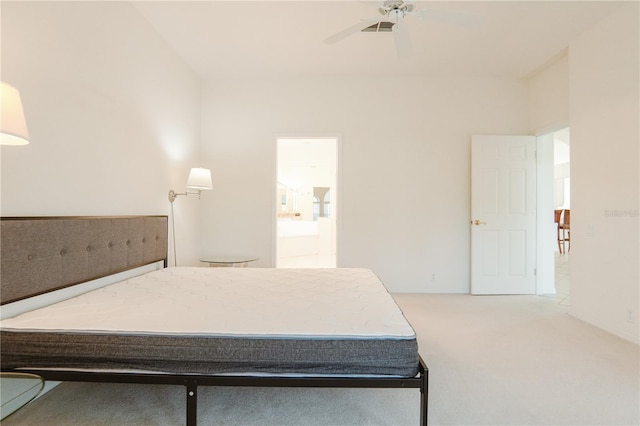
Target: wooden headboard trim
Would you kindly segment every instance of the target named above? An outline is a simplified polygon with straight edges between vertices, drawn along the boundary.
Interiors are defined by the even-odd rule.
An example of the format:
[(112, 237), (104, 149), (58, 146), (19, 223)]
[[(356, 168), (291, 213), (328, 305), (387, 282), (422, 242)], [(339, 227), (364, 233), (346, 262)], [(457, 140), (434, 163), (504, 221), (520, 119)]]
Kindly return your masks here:
[(168, 216), (64, 216), (60, 217), (0, 217), (0, 305), (53, 291), (160, 261), (167, 265), (168, 229)]

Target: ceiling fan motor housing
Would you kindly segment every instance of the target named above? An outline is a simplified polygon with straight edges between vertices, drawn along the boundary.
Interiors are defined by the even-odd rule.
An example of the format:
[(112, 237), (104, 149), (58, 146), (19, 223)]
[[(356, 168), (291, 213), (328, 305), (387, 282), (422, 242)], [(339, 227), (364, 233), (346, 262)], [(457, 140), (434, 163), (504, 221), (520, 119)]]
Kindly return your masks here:
[(383, 4), (379, 9), (380, 14), (391, 17), (400, 17), (404, 16), (404, 14), (412, 12), (414, 8), (414, 4), (404, 2), (403, 0), (386, 0)]

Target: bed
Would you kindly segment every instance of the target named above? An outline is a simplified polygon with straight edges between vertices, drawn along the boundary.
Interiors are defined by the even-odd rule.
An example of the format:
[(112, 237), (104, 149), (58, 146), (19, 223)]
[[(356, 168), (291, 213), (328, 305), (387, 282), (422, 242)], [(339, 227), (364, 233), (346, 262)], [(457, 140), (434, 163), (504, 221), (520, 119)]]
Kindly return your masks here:
[[(415, 333), (378, 278), (370, 270), (354, 268), (311, 270), (285, 270), (270, 268), (166, 268), (167, 216), (131, 216), (115, 217), (1, 218), (2, 309), (36, 300), (32, 310), (1, 320), (1, 371), (36, 373), (47, 380), (174, 384), (186, 387), (186, 424), (197, 424), (197, 391), (199, 386), (253, 386), (415, 388), (420, 389), (420, 422), (427, 424), (428, 370), (418, 353)], [(96, 279), (110, 280), (86, 292), (54, 304), (45, 304), (41, 301), (50, 291), (70, 291)], [(131, 270), (145, 270), (142, 274), (119, 279), (119, 275)]]

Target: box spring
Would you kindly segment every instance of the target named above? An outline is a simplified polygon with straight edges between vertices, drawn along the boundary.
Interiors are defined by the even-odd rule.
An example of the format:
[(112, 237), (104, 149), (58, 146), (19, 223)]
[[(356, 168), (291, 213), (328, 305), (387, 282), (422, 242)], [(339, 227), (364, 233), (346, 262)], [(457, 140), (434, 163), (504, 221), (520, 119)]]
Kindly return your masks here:
[(192, 374), (257, 374), (305, 376), (381, 376), (412, 377), (416, 375), (418, 362), (416, 340), (350, 339), (282, 339), (238, 338), (95, 334), (73, 334), (54, 332), (39, 333), (3, 331), (1, 336), (2, 342), (2, 369), (29, 368), (83, 369), (112, 370), (139, 370), (168, 373)]

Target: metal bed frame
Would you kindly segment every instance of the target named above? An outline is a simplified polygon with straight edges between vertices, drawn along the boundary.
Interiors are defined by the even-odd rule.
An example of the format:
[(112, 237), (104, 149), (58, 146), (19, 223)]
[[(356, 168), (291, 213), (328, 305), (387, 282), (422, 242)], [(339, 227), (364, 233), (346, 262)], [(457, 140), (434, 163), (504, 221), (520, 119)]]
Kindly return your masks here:
[[(44, 289), (32, 276), (32, 287), (26, 290), (20, 289), (20, 294), (11, 293), (6, 299), (3, 295), (2, 304), (78, 284), (89, 280), (160, 261), (167, 267), (167, 216), (120, 216), (116, 217), (59, 217), (1, 218), (2, 230), (1, 247), (3, 273), (12, 264), (18, 262), (20, 276), (29, 275), (28, 267), (34, 256), (30, 254), (23, 259), (16, 259), (13, 245), (17, 239), (27, 248), (38, 246), (41, 234), (25, 232), (26, 221), (32, 221), (40, 227), (38, 233), (50, 229), (45, 223), (51, 223), (55, 235), (46, 235), (48, 240), (54, 241), (54, 252), (42, 254), (41, 247), (39, 254), (43, 262), (57, 262), (57, 256), (73, 255), (74, 250), (102, 256), (95, 246), (101, 244), (110, 248), (119, 247), (127, 253), (126, 265), (111, 260), (112, 266), (108, 273), (101, 269), (94, 271), (84, 271), (80, 281), (76, 273), (72, 279), (67, 279), (64, 273), (57, 279), (47, 283)], [(420, 426), (426, 426), (428, 419), (428, 366), (419, 356), (418, 374), (414, 377), (403, 378), (387, 377), (315, 377), (245, 376), (107, 372), (72, 371), (45, 369), (15, 369), (16, 372), (36, 374), (46, 380), (65, 381), (178, 385), (186, 386), (186, 426), (197, 426), (197, 402), (199, 386), (296, 387), (353, 388), (415, 388), (420, 390)], [(108, 226), (119, 229), (117, 238), (112, 235), (101, 235), (102, 240), (98, 243), (92, 225), (97, 223), (104, 234), (104, 221), (110, 221)], [(11, 274), (2, 274), (2, 288), (17, 286), (11, 281)], [(125, 225), (132, 228), (131, 233), (122, 233), (122, 221), (127, 221)], [(74, 242), (67, 241), (69, 233), (73, 234)], [(7, 259), (6, 253), (11, 253), (15, 257)], [(116, 260), (123, 257), (114, 256)], [(160, 226), (156, 223), (160, 218)]]
[(46, 380), (89, 382), (180, 385), (186, 387), (186, 426), (197, 426), (197, 399), (199, 386), (275, 387), (316, 387), (339, 388), (416, 388), (420, 389), (420, 426), (426, 426), (428, 413), (428, 368), (420, 357), (419, 374), (412, 378), (361, 378), (319, 377), (259, 377), (237, 376), (195, 375), (185, 375), (142, 373), (104, 373), (42, 370), (32, 369), (19, 371), (25, 373), (31, 373), (42, 377)]

